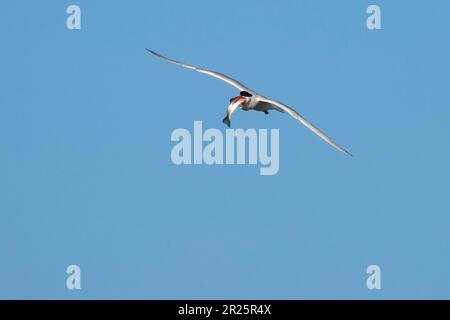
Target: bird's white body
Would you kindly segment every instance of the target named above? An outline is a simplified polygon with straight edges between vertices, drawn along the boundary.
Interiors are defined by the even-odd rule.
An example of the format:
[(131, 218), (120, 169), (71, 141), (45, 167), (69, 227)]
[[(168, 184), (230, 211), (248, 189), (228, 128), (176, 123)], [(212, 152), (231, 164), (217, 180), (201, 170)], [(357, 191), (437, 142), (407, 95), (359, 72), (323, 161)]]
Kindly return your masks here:
[(231, 99), (227, 110), (227, 114), (223, 122), (229, 126), (231, 124), (230, 119), (233, 113), (239, 108), (246, 111), (251, 110), (259, 111), (268, 114), (268, 110), (275, 110), (280, 112), (287, 113), (300, 122), (336, 149), (346, 154), (351, 155), (348, 151), (341, 147), (322, 131), (313, 125), (293, 109), (282, 103), (275, 100), (269, 99), (262, 96), (245, 86), (241, 83), (223, 74), (210, 70), (173, 60), (163, 56), (151, 50), (146, 49), (152, 54), (168, 62), (182, 66), (211, 76), (219, 79), (235, 87), (240, 91), (240, 95)]

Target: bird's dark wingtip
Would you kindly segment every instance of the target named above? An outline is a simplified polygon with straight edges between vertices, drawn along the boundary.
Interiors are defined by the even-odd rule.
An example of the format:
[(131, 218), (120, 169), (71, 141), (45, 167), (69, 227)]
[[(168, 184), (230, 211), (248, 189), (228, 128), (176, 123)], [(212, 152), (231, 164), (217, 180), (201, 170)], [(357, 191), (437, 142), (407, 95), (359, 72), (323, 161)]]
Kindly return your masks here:
[(351, 157), (354, 157), (352, 153), (351, 153), (345, 149), (341, 147), (338, 146), (337, 149), (342, 152), (342, 153), (347, 155)]
[(158, 53), (150, 49), (146, 48), (145, 48), (148, 52), (160, 58), (165, 58), (162, 56)]

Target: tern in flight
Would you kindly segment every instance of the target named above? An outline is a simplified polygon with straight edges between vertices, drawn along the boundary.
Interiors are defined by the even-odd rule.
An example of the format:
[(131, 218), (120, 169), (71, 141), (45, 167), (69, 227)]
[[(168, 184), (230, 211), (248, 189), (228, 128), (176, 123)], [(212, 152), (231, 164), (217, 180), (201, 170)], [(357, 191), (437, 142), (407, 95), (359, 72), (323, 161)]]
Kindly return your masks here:
[(339, 145), (323, 132), (309, 122), (292, 108), (280, 102), (266, 98), (245, 86), (239, 82), (221, 73), (206, 69), (167, 58), (156, 52), (149, 49), (145, 49), (150, 53), (168, 62), (206, 74), (224, 81), (238, 89), (240, 91), (239, 95), (230, 99), (230, 103), (227, 109), (226, 117), (222, 121), (229, 127), (231, 123), (230, 120), (232, 114), (239, 108), (245, 111), (252, 110), (263, 112), (268, 115), (269, 110), (275, 110), (283, 113), (287, 113), (300, 122), (336, 149), (348, 155), (352, 156), (350, 152), (349, 152)]

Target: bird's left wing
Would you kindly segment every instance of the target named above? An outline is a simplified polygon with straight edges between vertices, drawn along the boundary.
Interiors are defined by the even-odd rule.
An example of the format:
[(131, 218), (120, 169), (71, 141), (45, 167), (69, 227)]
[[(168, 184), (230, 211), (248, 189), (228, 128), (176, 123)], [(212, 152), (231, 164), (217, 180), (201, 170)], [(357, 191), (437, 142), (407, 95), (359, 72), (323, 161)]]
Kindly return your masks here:
[(164, 60), (177, 65), (183, 66), (183, 67), (191, 69), (201, 73), (207, 74), (214, 77), (226, 82), (227, 83), (233, 86), (239, 90), (240, 91), (246, 91), (251, 93), (255, 93), (254, 91), (248, 88), (241, 83), (221, 73), (199, 67), (185, 63), (170, 59), (152, 50), (146, 48), (147, 51), (156, 56)]
[(339, 145), (332, 139), (323, 132), (308, 121), (292, 108), (289, 107), (280, 102), (274, 100), (268, 99), (263, 100), (268, 103), (273, 104), (276, 109), (280, 111), (282, 110), (301, 122), (304, 125), (332, 146), (338, 150), (348, 155), (352, 156), (352, 154)]

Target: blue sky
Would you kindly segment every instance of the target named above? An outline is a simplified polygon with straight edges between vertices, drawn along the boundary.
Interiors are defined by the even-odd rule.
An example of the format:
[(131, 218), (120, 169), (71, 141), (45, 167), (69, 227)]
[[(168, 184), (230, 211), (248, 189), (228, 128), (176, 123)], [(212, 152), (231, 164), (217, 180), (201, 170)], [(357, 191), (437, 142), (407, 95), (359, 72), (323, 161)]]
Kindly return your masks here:
[[(311, 299), (450, 298), (450, 184), (450, 93), (448, 89), (450, 45), (448, 40), (450, 3), (446, 1), (228, 1), (224, 2), (140, 1), (44, 1), (12, 1), (0, 4), (1, 65), (0, 88), (0, 298), (88, 299), (99, 298), (153, 299)], [(192, 129), (194, 120), (202, 120), (204, 127), (225, 130), (222, 121), (229, 98), (237, 94), (235, 89), (215, 79), (162, 62), (144, 52), (145, 46), (184, 61), (221, 71), (240, 80), (255, 90), (290, 105), (356, 155), (352, 158), (340, 154), (287, 115), (240, 112), (232, 119), (234, 128), (280, 128), (280, 170), (276, 176), (261, 176), (257, 166), (174, 166), (170, 158), (172, 130), (179, 128)], [(77, 263), (82, 269), (82, 290), (66, 290), (66, 266)], [(382, 7), (382, 31), (366, 29), (366, 9), (372, 3)], [(66, 7), (74, 3), (82, 8), (82, 30), (66, 29)], [(366, 289), (366, 268), (373, 263), (382, 269), (382, 290)]]

